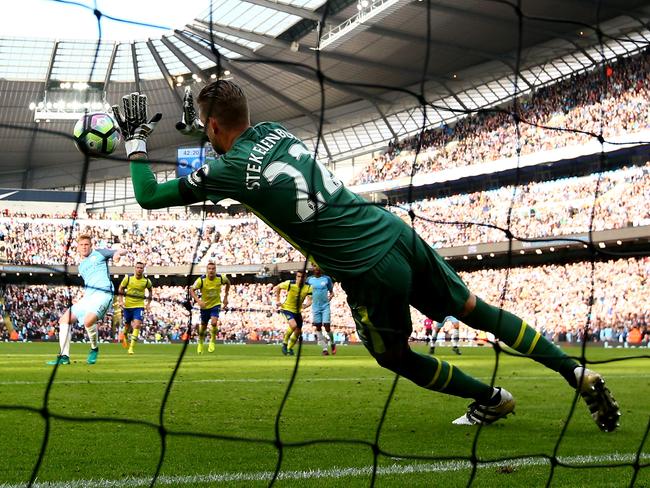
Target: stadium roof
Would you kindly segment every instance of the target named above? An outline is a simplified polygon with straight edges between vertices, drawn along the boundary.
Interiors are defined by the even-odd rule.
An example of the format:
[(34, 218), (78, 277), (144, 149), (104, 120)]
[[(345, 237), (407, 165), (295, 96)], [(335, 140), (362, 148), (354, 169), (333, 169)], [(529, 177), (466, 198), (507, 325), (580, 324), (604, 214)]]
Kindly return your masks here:
[[(82, 40), (51, 39), (0, 37), (0, 187), (50, 188), (80, 184), (84, 161), (68, 137), (75, 120), (48, 120), (46, 113), (76, 111), (86, 102), (93, 108), (117, 102), (122, 95), (136, 90), (149, 94), (153, 111), (161, 111), (165, 117), (151, 139), (151, 158), (174, 162), (176, 146), (189, 143), (174, 130), (185, 85), (197, 91), (218, 72), (242, 84), (250, 99), (253, 121), (278, 120), (313, 146), (320, 127), (322, 105), (325, 109), (319, 150), (323, 159), (337, 160), (385, 145), (391, 139), (417, 131), (425, 122), (416, 97), (395, 89), (419, 92), (426, 65), (425, 97), (439, 108), (427, 110), (427, 124), (435, 125), (458, 116), (457, 111), (494, 105), (509, 98), (516, 91), (527, 90), (589, 67), (600, 60), (647, 46), (650, 33), (645, 29), (650, 11), (650, 2), (634, 0), (572, 0), (522, 1), (521, 55), (518, 59), (519, 19), (513, 7), (501, 2), (470, 0), (358, 0), (330, 0), (326, 17), (322, 0), (225, 0), (206, 2), (193, 21), (160, 35), (134, 41)], [(89, 167), (88, 181), (127, 176), (128, 166), (122, 161), (94, 160)], [(318, 52), (318, 25), (324, 38), (349, 25), (352, 30)], [(354, 26), (355, 15), (381, 7), (381, 14)], [(319, 64), (324, 75), (325, 99), (315, 70)], [(594, 27), (599, 19), (605, 47), (601, 48)]]

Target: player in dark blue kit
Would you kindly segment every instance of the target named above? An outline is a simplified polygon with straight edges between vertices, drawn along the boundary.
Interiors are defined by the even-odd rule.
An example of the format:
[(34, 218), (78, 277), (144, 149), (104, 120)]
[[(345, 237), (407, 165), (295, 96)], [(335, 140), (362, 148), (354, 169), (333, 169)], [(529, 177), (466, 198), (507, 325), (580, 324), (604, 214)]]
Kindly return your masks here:
[[(336, 346), (331, 328), (331, 317), (330, 302), (334, 296), (333, 285), (333, 281), (329, 276), (322, 274), (322, 270), (316, 265), (313, 266), (313, 275), (307, 279), (306, 283), (312, 287), (312, 321), (316, 331), (318, 342), (322, 347), (322, 355), (329, 355), (328, 346), (328, 342), (331, 349), (331, 355), (336, 355)], [(327, 336), (323, 336), (322, 330), (324, 326)]]

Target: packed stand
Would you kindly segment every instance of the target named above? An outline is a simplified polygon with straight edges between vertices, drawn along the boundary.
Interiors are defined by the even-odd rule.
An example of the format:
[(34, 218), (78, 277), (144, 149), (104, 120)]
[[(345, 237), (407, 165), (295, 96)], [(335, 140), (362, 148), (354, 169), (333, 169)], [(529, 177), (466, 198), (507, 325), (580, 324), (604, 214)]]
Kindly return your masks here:
[[(516, 188), (508, 186), (494, 190), (419, 201), (411, 205), (399, 204), (393, 209), (407, 221), (412, 222), (405, 210), (411, 208), (416, 216), (414, 223), (415, 229), (427, 242), (435, 247), (446, 247), (504, 241), (508, 239), (502, 229), (508, 228), (507, 221), (511, 204), (513, 208), (509, 229), (516, 238), (541, 238), (587, 232), (590, 228), (595, 231), (650, 225), (650, 167), (648, 163), (641, 167), (634, 167), (582, 177), (567, 178), (555, 181), (522, 185)], [(473, 223), (473, 225), (450, 224), (454, 222)], [(592, 209), (595, 205), (595, 210), (592, 223)], [(498, 228), (479, 224), (489, 224)]]
[(166, 224), (146, 225), (136, 222), (115, 222), (108, 225), (91, 225), (85, 220), (75, 222), (72, 237), (70, 233), (72, 220), (47, 218), (37, 221), (22, 217), (6, 217), (0, 219), (0, 239), (5, 246), (4, 259), (10, 263), (20, 265), (55, 265), (66, 264), (73, 265), (77, 263), (76, 236), (82, 232), (92, 234), (95, 248), (124, 248), (129, 250), (128, 254), (114, 263), (118, 265), (129, 265), (139, 259), (145, 259), (149, 265), (168, 266), (197, 262), (202, 258), (211, 241), (218, 238), (218, 232), (212, 227), (208, 226), (201, 232), (200, 227), (185, 226), (180, 233), (177, 226)]
[[(587, 73), (579, 74), (553, 85), (543, 87), (519, 99), (519, 114), (523, 122), (517, 127), (509, 114), (501, 112), (485, 112), (460, 119), (454, 125), (428, 129), (421, 134), (421, 148), (415, 168), (413, 167), (419, 134), (391, 144), (385, 154), (375, 158), (355, 176), (351, 184), (360, 184), (391, 180), (410, 175), (414, 170), (420, 174), (489, 162), (516, 156), (518, 135), (523, 155), (565, 147), (582, 145), (595, 139), (592, 134), (601, 134), (606, 139), (626, 133), (633, 133), (650, 128), (650, 53), (644, 51), (634, 56), (620, 59), (607, 70), (608, 76), (605, 84), (602, 67)], [(584, 132), (575, 132), (559, 129), (572, 129)], [(538, 126), (552, 127), (556, 129), (543, 128)]]
[[(591, 293), (591, 271), (584, 263), (571, 264), (513, 268), (508, 271), (507, 284), (502, 304), (501, 295), (506, 283), (506, 270), (484, 270), (460, 274), (473, 292), (487, 301), (499, 305), (520, 316), (552, 341), (578, 342), (583, 340)], [(641, 337), (637, 345), (647, 345), (650, 340), (650, 311), (638, 306), (647, 302), (648, 278), (650, 274), (650, 257), (614, 260), (595, 263), (595, 284), (589, 340), (611, 346), (627, 345), (631, 337)], [(226, 342), (259, 341), (273, 343), (280, 341), (286, 328), (286, 321), (272, 306), (271, 284), (233, 284), (229, 295), (229, 308), (220, 315), (219, 339)], [(81, 289), (38, 285), (26, 286), (8, 285), (4, 297), (9, 307), (12, 322), (21, 340), (53, 340), (59, 315), (80, 296)], [(187, 291), (181, 287), (154, 286), (154, 298), (150, 312), (146, 314), (140, 338), (148, 342), (165, 342), (181, 340), (190, 320), (187, 310)], [(353, 322), (343, 291), (337, 283), (332, 304), (332, 325), (337, 342), (357, 341)], [(118, 332), (109, 314), (99, 325), (100, 338), (104, 341), (116, 341)], [(412, 308), (413, 340), (422, 339), (424, 335), (422, 314)], [(303, 313), (305, 320), (305, 340), (313, 340), (311, 314), (308, 310)], [(461, 340), (474, 341), (479, 338), (478, 332), (461, 325)], [(198, 308), (192, 307), (192, 331), (196, 331), (199, 319)], [(74, 337), (83, 341), (83, 331), (78, 325)]]
[[(592, 230), (616, 229), (634, 226), (650, 225), (650, 163), (643, 166), (633, 167), (586, 176), (522, 185), (515, 189), (509, 186), (494, 190), (419, 201), (410, 205), (416, 216), (415, 227), (425, 240), (435, 247), (444, 247), (503, 241), (507, 238), (503, 231), (482, 224), (506, 228), (508, 211), (514, 198), (510, 229), (516, 237), (533, 238), (568, 235)], [(82, 229), (93, 234), (96, 248), (124, 247), (130, 252), (113, 264), (129, 266), (139, 259), (145, 261), (148, 266), (174, 266), (213, 260), (221, 265), (264, 264), (302, 261), (303, 256), (263, 222), (250, 214), (244, 216), (206, 220), (201, 231), (201, 221), (170, 223), (166, 220), (157, 221), (159, 214), (140, 221), (129, 221), (127, 216), (109, 220), (81, 220), (75, 226), (75, 235)], [(47, 218), (36, 222), (26, 217), (0, 217), (0, 240), (3, 250), (2, 259), (11, 264), (25, 265), (29, 264), (46, 265), (63, 264), (70, 230), (70, 220)], [(406, 211), (408, 204), (398, 204), (390, 208), (410, 223)], [(76, 264), (76, 242), (72, 239), (69, 264)], [(593, 203), (596, 210), (591, 224)]]
[[(593, 298), (593, 305), (590, 312), (591, 282), (591, 267), (582, 263), (501, 269), (488, 269), (479, 271), (459, 273), (468, 286), (476, 295), (521, 317), (551, 341), (576, 343), (583, 341), (585, 324), (590, 313), (592, 317), (589, 326), (589, 341), (602, 344), (608, 347), (646, 346), (650, 345), (650, 311), (639, 306), (647, 301), (647, 290), (650, 273), (650, 257), (644, 257), (596, 262), (595, 267)], [(460, 340), (477, 341), (482, 337), (490, 340), (494, 338), (489, 334), (482, 334), (460, 323)], [(418, 312), (413, 312), (414, 339), (424, 340), (424, 316)], [(444, 329), (448, 332), (451, 324), (446, 322)]]

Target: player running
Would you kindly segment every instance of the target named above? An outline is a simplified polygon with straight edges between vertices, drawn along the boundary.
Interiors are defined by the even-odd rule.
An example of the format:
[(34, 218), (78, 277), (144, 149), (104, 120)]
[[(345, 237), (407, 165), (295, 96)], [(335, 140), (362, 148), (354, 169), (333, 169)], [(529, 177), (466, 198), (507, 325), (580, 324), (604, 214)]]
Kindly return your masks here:
[(438, 330), (437, 323), (430, 318), (426, 316), (423, 323), (425, 334), (425, 341), (427, 341), (429, 345), (429, 354), (433, 355), (435, 352), (435, 347), (437, 338)]
[(460, 355), (462, 354), (459, 347), (460, 339), (460, 324), (459, 320), (452, 316), (448, 316), (443, 320), (443, 324), (449, 321), (451, 325), (451, 329), (450, 334), (451, 336), (452, 350), (455, 354)]
[(195, 302), (200, 306), (200, 325), (198, 333), (198, 338), (197, 353), (202, 354), (208, 323), (210, 323), (210, 337), (208, 347), (208, 352), (211, 353), (215, 351), (215, 343), (218, 330), (220, 312), (222, 308), (221, 291), (222, 286), (225, 286), (223, 301), (223, 308), (228, 307), (228, 296), (230, 288), (230, 281), (225, 274), (216, 274), (216, 264), (213, 262), (208, 262), (206, 270), (206, 274), (198, 278), (194, 283), (190, 289), (190, 293)]
[(50, 365), (63, 365), (70, 364), (69, 352), (71, 336), (70, 326), (78, 321), (83, 324), (88, 335), (91, 347), (87, 359), (87, 364), (96, 364), (99, 350), (98, 345), (97, 321), (102, 319), (113, 303), (114, 288), (111, 281), (107, 261), (112, 258), (118, 257), (126, 254), (127, 250), (92, 249), (92, 241), (90, 235), (82, 234), (77, 237), (77, 251), (82, 259), (78, 267), (78, 271), (84, 282), (84, 293), (81, 299), (63, 313), (59, 320), (59, 337), (60, 351), (55, 359), (46, 363)]
[(282, 351), (284, 355), (294, 356), (293, 347), (301, 335), (303, 323), (302, 311), (310, 306), (312, 290), (311, 287), (304, 282), (304, 273), (301, 271), (297, 271), (295, 280), (287, 280), (275, 286), (272, 290), (276, 307), (280, 302), (280, 296), (281, 290), (286, 290), (286, 297), (279, 309), (287, 321), (288, 327), (283, 338)]
[[(139, 336), (141, 327), (143, 322), (143, 314), (145, 310), (149, 312), (151, 303), (153, 296), (153, 285), (149, 278), (144, 276), (144, 263), (139, 261), (135, 265), (133, 275), (125, 275), (119, 286), (118, 293), (119, 306), (123, 311), (122, 313), (124, 325), (122, 336), (122, 343), (123, 347), (128, 348), (128, 355), (134, 354), (134, 348)], [(127, 339), (129, 333), (131, 334), (130, 341)]]
[[(329, 276), (322, 274), (322, 271), (318, 265), (314, 265), (313, 270), (313, 275), (308, 278), (306, 282), (312, 288), (312, 319), (313, 325), (316, 329), (318, 344), (322, 346), (322, 355), (329, 355), (328, 348), (329, 343), (332, 355), (336, 355), (336, 346), (331, 328), (331, 317), (330, 302), (334, 296), (333, 285), (333, 281)], [(323, 326), (327, 335), (324, 337), (322, 331)]]
[(229, 80), (217, 80), (205, 86), (197, 97), (201, 121), (196, 120), (190, 96), (186, 96), (183, 118), (176, 128), (188, 134), (199, 134), (202, 128), (216, 151), (223, 156), (186, 176), (159, 184), (147, 161), (146, 140), (162, 116), (158, 114), (147, 122), (146, 97), (135, 93), (122, 98), (124, 117), (117, 106), (113, 109), (124, 136), (136, 199), (143, 208), (158, 208), (231, 198), (241, 202), (341, 284), (346, 293), (360, 339), (379, 364), (425, 388), (473, 400), (466, 413), (454, 421), (459, 424), (490, 424), (514, 411), (515, 399), (505, 388), (495, 388), (466, 374), (446, 361), (414, 352), (407, 341), (412, 331), (410, 304), (437, 322), (452, 314), (473, 328), (488, 331), (517, 351), (560, 373), (585, 399), (599, 428), (612, 432), (618, 425), (619, 409), (600, 375), (581, 366), (519, 317), (486, 303), (472, 293), (454, 270), (410, 227), (397, 216), (351, 192), (323, 165), (303, 143), (279, 124), (267, 121), (251, 127), (247, 100), (241, 88)]

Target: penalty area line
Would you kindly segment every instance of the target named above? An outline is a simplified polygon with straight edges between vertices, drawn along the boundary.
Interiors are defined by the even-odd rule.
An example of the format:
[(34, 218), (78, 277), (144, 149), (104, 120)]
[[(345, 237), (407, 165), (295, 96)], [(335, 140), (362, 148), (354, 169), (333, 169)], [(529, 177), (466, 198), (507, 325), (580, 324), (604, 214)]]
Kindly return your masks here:
[[(157, 479), (156, 485), (184, 485), (195, 486), (200, 484), (215, 483), (258, 481), (269, 481), (274, 474), (269, 471), (262, 472), (248, 472), (214, 473), (201, 475), (161, 476)], [(472, 465), (468, 460), (426, 463), (400, 464), (378, 467), (377, 471), (378, 475), (402, 475), (435, 473), (460, 471), (469, 469)], [(151, 478), (137, 478), (129, 477), (118, 480), (96, 479), (55, 482), (38, 481), (32, 486), (35, 488), (110, 488), (150, 486)], [(283, 480), (336, 479), (371, 476), (372, 466), (357, 468), (332, 468), (323, 470), (285, 471), (279, 473), (278, 479)], [(575, 456), (562, 456), (558, 458), (561, 462), (572, 465), (580, 465), (608, 463), (632, 463), (637, 458), (635, 454), (614, 453), (596, 456), (581, 455)], [(533, 457), (523, 457), (515, 460), (488, 462), (479, 462), (478, 469), (501, 467), (533, 467), (551, 465), (547, 458)], [(2, 483), (0, 488), (22, 488), (25, 484), (12, 484)], [(650, 454), (641, 454), (643, 460), (650, 459)]]
[[(208, 378), (192, 380), (193, 379), (176, 378), (174, 384), (201, 383), (214, 383), (218, 384), (237, 383), (287, 383), (289, 378)], [(161, 380), (149, 379), (135, 380), (131, 379), (109, 380), (54, 380), (53, 384), (67, 384), (71, 385), (80, 384), (84, 385), (103, 384), (166, 384), (170, 381), (166, 378)], [(394, 377), (368, 377), (364, 378), (356, 377), (327, 377), (321, 378), (312, 377), (305, 379), (298, 379), (300, 383), (321, 382), (356, 382), (360, 381), (385, 382), (392, 382)], [(557, 381), (559, 377), (551, 373), (546, 376), (518, 376), (514, 377), (504, 376), (498, 376), (500, 382), (521, 381)], [(0, 386), (40, 385), (45, 386), (49, 384), (47, 380), (36, 381), (26, 380), (0, 380)], [(639, 379), (638, 375), (607, 374), (606, 379), (616, 378), (621, 379), (630, 378)], [(479, 380), (489, 381), (492, 377), (484, 376), (475, 376)]]

